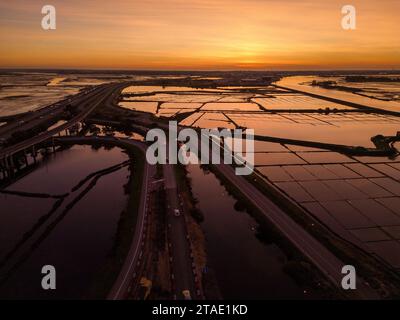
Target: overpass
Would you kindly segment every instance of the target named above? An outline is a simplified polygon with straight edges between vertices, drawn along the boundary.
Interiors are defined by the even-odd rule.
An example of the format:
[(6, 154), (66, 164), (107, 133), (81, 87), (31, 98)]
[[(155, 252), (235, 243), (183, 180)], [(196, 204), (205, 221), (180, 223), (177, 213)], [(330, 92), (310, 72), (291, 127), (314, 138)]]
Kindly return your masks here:
[[(51, 138), (65, 130), (70, 129), (78, 123), (82, 121), (101, 104), (111, 104), (118, 92), (128, 85), (126, 82), (124, 83), (115, 83), (102, 85), (90, 91), (84, 95), (77, 95), (74, 102), (70, 102), (77, 105), (80, 112), (65, 123), (52, 129), (13, 145), (0, 150), (0, 163), (5, 170), (10, 174), (12, 174), (15, 166), (13, 157), (16, 153), (24, 151)], [(54, 113), (64, 110), (65, 103), (62, 104), (44, 111), (40, 110), (36, 111), (40, 114), (44, 114), (38, 119), (31, 116), (31, 121), (30, 125), (37, 125), (46, 120), (49, 120), (54, 117)], [(21, 127), (12, 123), (11, 132), (21, 131)]]

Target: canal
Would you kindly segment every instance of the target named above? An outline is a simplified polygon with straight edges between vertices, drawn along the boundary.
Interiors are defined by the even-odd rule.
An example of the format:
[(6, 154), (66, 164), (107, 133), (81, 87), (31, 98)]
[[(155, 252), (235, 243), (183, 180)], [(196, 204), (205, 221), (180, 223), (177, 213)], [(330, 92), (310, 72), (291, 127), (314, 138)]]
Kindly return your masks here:
[(274, 241), (272, 234), (268, 234), (268, 230), (263, 229), (257, 221), (239, 206), (234, 197), (230, 195), (214, 174), (201, 168), (197, 165), (188, 165), (188, 176), (191, 181), (193, 194), (198, 201), (198, 207), (204, 215), (204, 220), (201, 225), (206, 237), (206, 250), (209, 265), (214, 271), (218, 285), (224, 299), (306, 299), (312, 297), (284, 271), (284, 266), (289, 261), (286, 255)]

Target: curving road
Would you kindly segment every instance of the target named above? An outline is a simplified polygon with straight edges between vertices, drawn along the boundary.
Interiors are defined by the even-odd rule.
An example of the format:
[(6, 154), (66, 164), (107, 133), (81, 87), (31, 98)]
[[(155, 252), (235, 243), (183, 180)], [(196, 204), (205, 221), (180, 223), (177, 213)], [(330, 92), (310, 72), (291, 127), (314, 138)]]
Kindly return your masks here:
[[(144, 234), (147, 211), (148, 210), (147, 201), (149, 197), (150, 188), (156, 169), (154, 165), (151, 165), (145, 160), (141, 191), (140, 201), (134, 233), (129, 251), (119, 274), (107, 298), (109, 300), (121, 300), (126, 298), (129, 292), (135, 272), (136, 267), (140, 261), (140, 258), (143, 253), (142, 250), (142, 245)], [(59, 137), (55, 138), (55, 141), (67, 141), (71, 143), (85, 143), (104, 142), (114, 144), (118, 146), (125, 147), (134, 146), (144, 153), (146, 152), (147, 145), (142, 142), (126, 138), (106, 137), (90, 136), (92, 137)]]
[[(126, 258), (123, 266), (107, 298), (109, 300), (121, 300), (127, 297), (135, 272), (135, 268), (140, 261), (140, 258), (143, 253), (142, 250), (142, 241), (144, 234), (144, 229), (148, 208), (147, 203), (150, 191), (150, 186), (153, 180), (156, 170), (155, 166), (149, 164), (145, 160), (144, 169), (141, 190), (141, 194), (139, 207), (135, 229), (130, 249)], [(147, 147), (145, 143), (129, 139), (121, 139), (117, 139), (124, 144), (130, 144), (138, 147), (145, 153)]]

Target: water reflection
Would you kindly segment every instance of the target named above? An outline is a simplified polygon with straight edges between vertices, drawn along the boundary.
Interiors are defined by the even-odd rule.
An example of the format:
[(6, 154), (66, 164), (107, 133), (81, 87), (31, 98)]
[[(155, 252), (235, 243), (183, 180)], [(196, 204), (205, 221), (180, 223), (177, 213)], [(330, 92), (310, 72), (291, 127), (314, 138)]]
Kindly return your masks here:
[[(340, 99), (346, 101), (360, 104), (365, 106), (379, 108), (385, 110), (396, 111), (400, 111), (400, 102), (396, 101), (383, 101), (371, 98), (364, 96), (354, 94), (350, 92), (322, 88), (322, 87), (306, 85), (314, 80), (321, 81), (333, 80), (337, 80), (337, 78), (332, 78), (312, 76), (291, 76), (289, 77), (285, 77), (277, 82), (278, 85), (293, 89), (320, 95), (332, 98)], [(368, 87), (371, 83), (366, 83), (364, 87)]]
[[(92, 173), (128, 160), (128, 156), (116, 147), (107, 151), (104, 147), (96, 150), (88, 146), (75, 146), (67, 150), (60, 152), (44, 163), (36, 170), (6, 189), (34, 193), (47, 193), (51, 195), (64, 195), (64, 198), (52, 198), (40, 199), (33, 197), (0, 194), (0, 206), (5, 209), (0, 216), (0, 280), (0, 297), (13, 298), (79, 298), (85, 295), (99, 271), (106, 261), (112, 249), (120, 215), (126, 204), (127, 196), (124, 192), (124, 185), (128, 181), (129, 173), (126, 165), (107, 175), (95, 176), (79, 185), (80, 181)], [(48, 264), (55, 265), (57, 272), (57, 290), (49, 292), (41, 289), (41, 267)], [(79, 188), (72, 190), (78, 184)]]
[(188, 170), (191, 179), (194, 196), (198, 199), (198, 206), (204, 215), (204, 221), (202, 225), (206, 238), (206, 248), (209, 265), (215, 270), (217, 281), (224, 298), (229, 299), (299, 299), (306, 298), (301, 287), (282, 270), (287, 260), (285, 253), (273, 242), (270, 234), (262, 229), (255, 219), (245, 212), (240, 211), (240, 206), (232, 196), (228, 194), (226, 190), (212, 173), (204, 172), (199, 166), (189, 165)]

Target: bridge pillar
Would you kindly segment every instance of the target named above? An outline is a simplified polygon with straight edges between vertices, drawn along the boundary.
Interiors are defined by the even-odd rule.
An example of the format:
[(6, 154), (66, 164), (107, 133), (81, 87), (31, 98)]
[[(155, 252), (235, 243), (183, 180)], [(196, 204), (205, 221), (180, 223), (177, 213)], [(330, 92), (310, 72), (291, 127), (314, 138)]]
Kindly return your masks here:
[(4, 180), (7, 176), (6, 166), (5, 163), (5, 159), (3, 159), (5, 158), (1, 159), (1, 166), (2, 180)]
[(11, 169), (8, 157), (7, 155), (5, 158), (5, 166), (8, 178), (9, 176), (9, 179), (12, 175)]
[(26, 149), (24, 149), (24, 161), (27, 168), (29, 164), (28, 161), (26, 151)]
[(15, 171), (15, 167), (14, 158), (12, 154), (10, 157), (10, 164), (11, 176), (14, 176)]
[(34, 144), (32, 147), (32, 156), (34, 160), (35, 165), (36, 163), (36, 154), (37, 156)]

